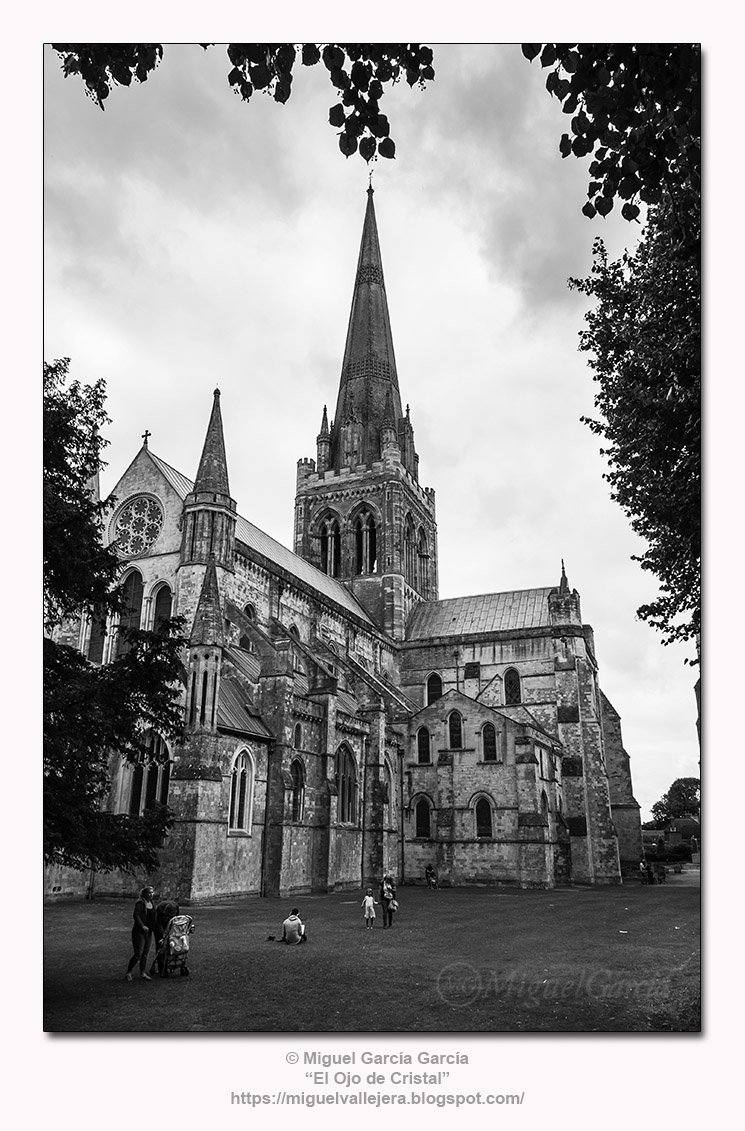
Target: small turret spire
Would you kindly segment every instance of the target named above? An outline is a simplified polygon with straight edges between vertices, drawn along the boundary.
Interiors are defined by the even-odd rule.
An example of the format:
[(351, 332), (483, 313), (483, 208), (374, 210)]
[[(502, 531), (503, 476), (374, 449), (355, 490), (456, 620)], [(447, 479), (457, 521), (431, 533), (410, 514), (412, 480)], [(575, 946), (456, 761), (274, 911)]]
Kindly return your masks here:
[(230, 496), (228, 473), (220, 406), (220, 389), (216, 388), (213, 395), (213, 406), (198, 470), (194, 485), (194, 493), (209, 492)]
[(565, 570), (564, 560), (562, 557), (561, 562), (561, 578), (559, 590), (559, 594), (569, 594), (569, 588), (568, 581)]
[(224, 642), (224, 631), (216, 569), (215, 553), (210, 553), (203, 581), (190, 639), (191, 646), (222, 646)]

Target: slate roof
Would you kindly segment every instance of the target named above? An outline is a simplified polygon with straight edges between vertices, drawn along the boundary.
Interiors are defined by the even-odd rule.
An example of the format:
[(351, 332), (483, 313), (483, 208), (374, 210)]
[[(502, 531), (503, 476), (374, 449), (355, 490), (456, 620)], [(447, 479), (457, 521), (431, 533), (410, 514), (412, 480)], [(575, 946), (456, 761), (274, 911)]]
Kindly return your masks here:
[(246, 704), (247, 700), (234, 680), (223, 678), (220, 683), (220, 692), (217, 725), (221, 728), (265, 739), (271, 739), (272, 735), (259, 716), (251, 713), (247, 708)]
[[(239, 515), (236, 524), (236, 536), (240, 541), (339, 606), (368, 624), (372, 624), (371, 620), (347, 589), (339, 582), (320, 571)], [(150, 456), (171, 485), (184, 500), (193, 490), (193, 482), (150, 451)]]
[(526, 629), (550, 626), (548, 597), (556, 586), (463, 597), (420, 603), (413, 611), (407, 627), (406, 640), (412, 640)]
[(243, 676), (253, 683), (257, 681), (261, 672), (261, 664), (257, 657), (252, 653), (248, 652), (244, 649), (233, 647), (225, 649), (230, 659)]

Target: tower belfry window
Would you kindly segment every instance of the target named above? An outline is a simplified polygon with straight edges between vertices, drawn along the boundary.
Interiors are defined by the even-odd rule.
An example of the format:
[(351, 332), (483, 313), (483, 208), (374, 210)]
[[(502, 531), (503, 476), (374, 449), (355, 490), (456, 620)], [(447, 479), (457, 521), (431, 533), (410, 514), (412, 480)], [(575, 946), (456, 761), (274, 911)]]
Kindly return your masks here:
[(416, 554), (415, 531), (411, 515), (408, 515), (406, 520), (404, 532), (404, 575), (406, 582), (410, 585), (415, 586), (416, 582)]
[(377, 561), (377, 543), (375, 522), (371, 513), (364, 509), (357, 518), (354, 524), (355, 552), (355, 574), (366, 574), (375, 572)]
[(334, 518), (328, 518), (321, 524), (321, 568), (323, 572), (332, 577), (339, 577), (341, 570), (341, 551), (339, 522)]
[(420, 528), (418, 537), (417, 548), (417, 568), (416, 587), (422, 596), (426, 598), (428, 593), (429, 555), (426, 536), (423, 528)]

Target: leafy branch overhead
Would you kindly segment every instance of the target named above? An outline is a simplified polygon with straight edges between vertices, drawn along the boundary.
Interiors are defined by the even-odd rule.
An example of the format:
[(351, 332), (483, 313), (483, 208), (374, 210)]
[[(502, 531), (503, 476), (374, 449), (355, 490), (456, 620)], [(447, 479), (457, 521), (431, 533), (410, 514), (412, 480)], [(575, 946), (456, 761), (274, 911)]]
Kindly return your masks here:
[(545, 87), (561, 102), (564, 114), (571, 115), (569, 131), (562, 135), (559, 148), (562, 156), (593, 156), (589, 169), (588, 201), (581, 210), (587, 217), (606, 216), (613, 208), (616, 197), (623, 201), (621, 215), (630, 222), (638, 219), (642, 205), (670, 204), (686, 242), (698, 240), (698, 232), (690, 229), (688, 211), (691, 200), (700, 194), (701, 123), (700, 104), (700, 44), (563, 44), (522, 44), (522, 52), (529, 61), (538, 58), (543, 68), (550, 68)]
[[(258, 90), (284, 105), (291, 95), (294, 68), (299, 59), (303, 66), (313, 66), (322, 61), (341, 100), (329, 110), (329, 124), (339, 131), (339, 148), (347, 158), (356, 152), (367, 162), (376, 157), (395, 158), (395, 149), (387, 116), (380, 111), (380, 102), (386, 90), (404, 77), (409, 86), (423, 87), (435, 77), (432, 48), (418, 44), (243, 44), (237, 43), (226, 46), (231, 69), (226, 77), (234, 92), (247, 102)], [(64, 76), (79, 74), (89, 96), (102, 108), (114, 85), (129, 86), (132, 81), (144, 82), (161, 62), (164, 52), (163, 44), (51, 44), (61, 57)], [(205, 50), (214, 44), (200, 44)]]

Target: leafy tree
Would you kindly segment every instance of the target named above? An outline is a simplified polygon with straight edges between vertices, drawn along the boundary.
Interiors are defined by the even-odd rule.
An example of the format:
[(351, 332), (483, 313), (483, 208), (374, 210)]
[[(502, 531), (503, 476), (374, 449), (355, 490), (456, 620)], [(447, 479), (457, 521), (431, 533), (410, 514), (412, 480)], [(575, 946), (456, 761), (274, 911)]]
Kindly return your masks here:
[(700, 812), (700, 779), (688, 777), (675, 780), (662, 798), (651, 807), (652, 814), (656, 822), (666, 823), (677, 818), (686, 817), (698, 817)]
[[(234, 92), (248, 102), (257, 89), (283, 105), (291, 95), (294, 68), (299, 58), (303, 66), (312, 66), (322, 61), (341, 100), (329, 110), (329, 124), (339, 130), (339, 148), (347, 158), (357, 151), (366, 162), (377, 156), (395, 158), (395, 143), (391, 137), (387, 116), (380, 111), (380, 102), (387, 87), (405, 77), (408, 84), (422, 87), (434, 79), (433, 52), (428, 46), (416, 44), (301, 44), (236, 44), (226, 45), (230, 67), (226, 77)], [(115, 84), (129, 86), (133, 80), (144, 83), (165, 55), (163, 44), (51, 44), (61, 57), (64, 76), (79, 74), (90, 97), (102, 108)], [(205, 50), (214, 44), (200, 44)]]
[(100, 454), (106, 443), (100, 436), (100, 429), (110, 421), (104, 410), (105, 390), (103, 380), (85, 388), (76, 381), (69, 383), (69, 358), (44, 365), (43, 390), (43, 432), (44, 454), (43, 505), (44, 569), (43, 573), (45, 630), (50, 631), (65, 618), (79, 613), (80, 609), (108, 605), (114, 612), (120, 609), (119, 594), (115, 587), (121, 565), (113, 549), (104, 545), (100, 535), (101, 522), (107, 508), (91, 490), (91, 483), (101, 465)]
[(700, 93), (700, 44), (569, 44), (522, 44), (523, 53), (529, 61), (539, 58), (542, 67), (549, 69), (545, 87), (561, 102), (564, 114), (571, 115), (570, 131), (562, 135), (559, 148), (563, 157), (592, 155), (588, 200), (582, 210), (587, 217), (606, 216), (613, 208), (616, 196), (625, 202), (620, 213), (628, 221), (638, 220), (642, 204), (669, 207), (681, 243), (693, 254), (697, 254), (700, 232), (698, 202), (700, 192), (701, 122)]
[(664, 634), (664, 643), (689, 640), (700, 632), (700, 301), (698, 271), (691, 259), (677, 250), (678, 239), (671, 206), (659, 206), (651, 211), (645, 233), (635, 253), (610, 263), (602, 240), (595, 240), (592, 274), (586, 280), (570, 280), (570, 286), (595, 299), (597, 304), (584, 316), (589, 327), (580, 333), (580, 349), (591, 354), (589, 362), (599, 387), (594, 403), (603, 418), (582, 420), (609, 445), (602, 450), (611, 468), (605, 476), (613, 496), (630, 518), (632, 529), (646, 540), (648, 547), (636, 560), (659, 580), (661, 596), (637, 610), (639, 617)]
[(106, 422), (103, 381), (84, 389), (75, 381), (67, 386), (70, 362), (66, 359), (44, 366), (44, 577), (45, 623), (44, 656), (44, 856), (47, 863), (102, 870), (143, 868), (150, 870), (157, 866), (157, 851), (174, 817), (166, 807), (153, 807), (140, 817), (111, 814), (101, 808), (109, 789), (111, 760), (123, 756), (134, 762), (149, 758), (145, 734), (151, 728), (166, 738), (178, 735), (182, 719), (178, 682), (183, 671), (180, 659), (182, 622), (177, 619), (159, 625), (157, 633), (126, 631), (127, 646), (112, 663), (98, 668), (56, 637), (65, 618), (93, 608), (99, 615), (123, 610), (122, 592), (115, 582), (122, 568), (114, 552), (102, 543), (102, 517), (110, 504), (101, 504), (91, 495), (90, 481), (100, 468), (103, 443), (98, 430)]

